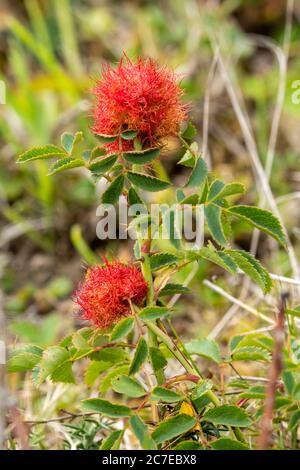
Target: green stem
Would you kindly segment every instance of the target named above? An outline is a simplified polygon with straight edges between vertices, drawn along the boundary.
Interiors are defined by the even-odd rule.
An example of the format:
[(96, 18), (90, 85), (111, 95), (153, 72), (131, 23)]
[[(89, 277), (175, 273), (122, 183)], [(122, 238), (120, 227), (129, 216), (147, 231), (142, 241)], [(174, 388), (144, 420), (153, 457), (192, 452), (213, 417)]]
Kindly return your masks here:
[[(141, 264), (142, 265), (141, 267), (144, 278), (148, 284), (147, 305), (152, 305), (154, 302), (154, 290), (152, 274), (150, 264), (150, 258), (148, 253), (141, 253), (141, 256), (143, 260)], [(140, 243), (140, 247), (142, 247), (143, 243), (142, 239), (138, 242)]]
[[(141, 253), (142, 260), (141, 267), (144, 278), (148, 282), (147, 304), (148, 306), (154, 304), (154, 297), (155, 293), (154, 290), (152, 273), (150, 263), (150, 259), (148, 250), (143, 251), (142, 249), (145, 243), (149, 243), (149, 240), (138, 239)], [(157, 381), (158, 385), (162, 385), (166, 380), (163, 369), (155, 371), (153, 367), (153, 371)], [(158, 344), (156, 335), (148, 328), (149, 340), (149, 346), (156, 349), (158, 348)], [(139, 165), (133, 165), (133, 171), (139, 171)]]
[[(152, 305), (154, 302), (154, 290), (152, 274), (150, 264), (149, 253), (141, 253), (143, 258), (142, 265), (142, 272), (144, 277), (148, 284), (147, 305)], [(158, 344), (156, 335), (152, 330), (148, 328), (149, 338), (149, 346), (156, 349), (158, 348)], [(162, 385), (166, 381), (163, 369), (157, 370), (153, 369), (158, 385)], [(141, 247), (143, 246), (143, 242), (141, 239), (139, 242)]]
[(194, 368), (197, 372), (200, 377), (200, 372), (195, 362), (192, 358), (190, 354), (188, 352), (183, 342), (178, 335), (176, 330), (173, 325), (170, 319), (167, 320), (167, 321), (172, 332), (177, 341), (177, 342), (181, 347), (183, 351), (183, 352), (192, 364)]
[[(171, 338), (159, 328), (157, 322), (146, 322), (149, 334), (149, 341), (150, 347), (158, 348), (158, 338), (161, 340), (182, 365), (188, 373), (198, 376), (201, 381), (203, 379), (194, 361), (187, 359), (189, 356), (183, 346), (183, 352), (178, 348)], [(149, 254), (150, 248), (149, 240), (144, 240), (140, 239), (139, 244), (141, 252), (142, 262), (142, 272), (145, 279), (148, 283), (149, 288), (147, 298), (147, 305), (153, 305), (155, 302), (155, 295)], [(215, 406), (220, 406), (221, 404), (215, 393), (211, 390), (207, 391), (207, 396)], [(163, 370), (157, 371), (153, 370), (158, 384), (163, 384), (166, 379)], [(239, 428), (231, 428), (238, 441), (245, 442), (243, 435)], [(188, 144), (181, 137), (181, 140), (186, 147), (193, 153)], [(149, 242), (147, 249), (143, 250), (143, 246)], [(179, 339), (177, 332), (174, 338)], [(133, 166), (133, 172), (136, 168), (136, 165)], [(180, 343), (182, 345), (181, 340)]]
[[(155, 323), (151, 322), (147, 322), (148, 329), (150, 329), (166, 346), (178, 360), (180, 362), (187, 372), (193, 375), (197, 375), (201, 379), (202, 379), (201, 375), (194, 368), (185, 357), (181, 352), (179, 352), (175, 345), (169, 337), (169, 336), (164, 333)], [(211, 390), (207, 392), (207, 393), (212, 402), (217, 406), (221, 406), (219, 400), (215, 394)]]

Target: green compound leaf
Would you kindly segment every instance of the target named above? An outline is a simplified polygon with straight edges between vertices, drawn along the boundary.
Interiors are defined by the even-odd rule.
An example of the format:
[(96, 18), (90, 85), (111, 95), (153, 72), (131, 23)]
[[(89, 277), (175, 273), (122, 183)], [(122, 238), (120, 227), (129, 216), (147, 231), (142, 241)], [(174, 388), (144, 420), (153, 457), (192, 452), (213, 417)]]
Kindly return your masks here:
[(187, 150), (180, 160), (176, 163), (182, 165), (188, 168), (194, 168), (196, 157), (190, 150)]
[(152, 321), (163, 318), (169, 315), (170, 315), (170, 309), (166, 307), (153, 306), (153, 307), (149, 306), (144, 308), (140, 311), (139, 318), (144, 321)]
[(177, 163), (178, 164), (185, 166), (189, 168), (193, 168), (195, 167), (196, 159), (199, 158), (199, 151), (197, 142), (193, 142), (189, 147), (189, 148), (182, 157)]
[(193, 388), (191, 398), (194, 401), (198, 400), (200, 398), (213, 388), (213, 384), (210, 380), (206, 380), (201, 382), (200, 383), (200, 384)]
[(63, 171), (66, 170), (75, 168), (85, 166), (85, 162), (83, 160), (79, 159), (75, 159), (71, 157), (67, 157), (60, 160), (59, 160), (52, 165), (49, 170), (48, 175), (52, 175)]
[(128, 359), (128, 355), (124, 348), (118, 347), (108, 347), (110, 348), (106, 348), (99, 350), (101, 351), (97, 351), (91, 355), (93, 360), (100, 360), (108, 362), (111, 362), (115, 364), (121, 363), (124, 364)]
[(178, 210), (173, 207), (163, 211), (162, 214), (162, 219), (161, 226), (163, 235), (164, 237), (166, 233), (166, 237), (169, 241), (177, 250), (181, 250), (181, 237), (180, 228), (181, 210), (179, 214)]
[(130, 205), (139, 204), (145, 207), (145, 212), (147, 212), (147, 209), (142, 200), (133, 187), (131, 187), (128, 192), (128, 201)]
[(146, 425), (140, 418), (138, 415), (133, 415), (129, 420), (132, 430), (140, 443), (141, 447), (146, 450), (154, 450), (157, 448), (156, 444), (151, 437), (148, 431), (148, 427)]
[(200, 157), (201, 158), (198, 158), (192, 171), (189, 178), (187, 184), (186, 182), (186, 187), (200, 187), (205, 180), (208, 174), (208, 169), (206, 163), (204, 159)]
[(71, 357), (71, 353), (67, 350), (59, 346), (53, 346), (48, 348), (43, 352), (43, 356), (39, 364), (39, 373), (38, 380), (39, 384), (43, 382), (48, 376), (55, 382), (70, 382), (74, 383), (75, 381), (72, 371)]
[(163, 268), (161, 267), (169, 266), (176, 263), (178, 261), (178, 257), (175, 255), (171, 253), (166, 252), (163, 252), (152, 255), (150, 258), (150, 262), (151, 270), (153, 271)]
[(180, 200), (180, 204), (183, 205), (191, 205), (195, 206), (199, 204), (200, 197), (199, 194), (192, 194)]
[(265, 387), (263, 386), (255, 386), (250, 388), (245, 392), (241, 393), (239, 396), (239, 398), (244, 398), (258, 400), (264, 400), (265, 398)]
[(110, 340), (111, 342), (116, 341), (128, 335), (132, 330), (134, 326), (134, 319), (131, 317), (127, 317), (118, 322), (114, 327), (111, 333)]
[(132, 164), (139, 164), (141, 165), (149, 162), (153, 160), (158, 156), (160, 152), (160, 148), (150, 148), (145, 150), (137, 151), (130, 151), (123, 153), (123, 156), (125, 160)]
[(118, 156), (114, 154), (106, 156), (104, 156), (98, 159), (93, 160), (93, 162), (89, 165), (88, 169), (94, 173), (99, 174), (100, 174), (104, 173), (110, 170), (112, 166), (116, 163)]
[(167, 403), (172, 403), (180, 401), (181, 401), (185, 398), (183, 396), (171, 390), (164, 387), (158, 386), (152, 390), (151, 397), (151, 399), (157, 401), (161, 401)]
[(64, 132), (61, 137), (61, 143), (64, 149), (69, 153), (71, 153), (73, 148), (74, 139), (74, 135), (69, 132)]
[(43, 146), (35, 147), (34, 147), (20, 155), (18, 159), (17, 158), (17, 163), (25, 163), (31, 161), (43, 159), (53, 158), (56, 157), (65, 156), (67, 155), (65, 150), (61, 148), (51, 144)]
[(256, 333), (252, 333), (254, 334), (250, 334), (243, 336), (237, 336), (233, 337), (230, 343), (230, 348), (234, 353), (236, 349), (246, 346), (255, 346), (260, 347), (272, 353), (274, 346), (274, 339), (268, 336), (262, 334)]
[(159, 444), (172, 439), (180, 435), (185, 433), (194, 427), (196, 423), (196, 419), (195, 418), (185, 414), (180, 414), (176, 416), (168, 419), (159, 424), (152, 434), (151, 436), (157, 444)]
[(202, 419), (203, 421), (207, 421), (211, 422), (216, 425), (222, 425), (242, 427), (246, 427), (250, 426), (251, 422), (246, 411), (242, 409), (237, 406), (229, 405), (221, 405), (210, 410), (206, 412)]
[(8, 360), (7, 369), (8, 373), (23, 372), (28, 370), (32, 370), (40, 361), (43, 353), (43, 349), (37, 346), (33, 345), (27, 345), (19, 349), (14, 352), (12, 357)]
[[(210, 246), (208, 247), (202, 247), (197, 254), (198, 255), (202, 258), (203, 258), (216, 264), (226, 270), (233, 275), (237, 273), (237, 266), (236, 264), (229, 254), (224, 252), (225, 251), (218, 251), (213, 248), (215, 247)], [(191, 255), (195, 255), (194, 253)]]
[(221, 207), (211, 204), (205, 207), (205, 215), (208, 227), (211, 234), (213, 238), (219, 245), (224, 246), (228, 243), (225, 237), (224, 230), (223, 225), (222, 227)]
[(210, 340), (205, 338), (203, 339), (193, 340), (186, 344), (185, 346), (189, 354), (193, 354), (201, 356), (206, 358), (212, 360), (217, 363), (220, 363), (222, 359), (219, 347), (217, 343), (213, 340)]
[(96, 133), (95, 134), (100, 141), (100, 142), (105, 143), (110, 143), (115, 141), (120, 136), (118, 135), (108, 135)]
[(189, 121), (186, 128), (181, 134), (181, 135), (184, 139), (188, 139), (189, 140), (194, 138), (197, 133), (197, 131), (194, 125), (191, 121)]
[(282, 246), (286, 247), (286, 241), (284, 233), (281, 225), (279, 221), (271, 212), (255, 207), (243, 205), (238, 206), (229, 207), (228, 212), (236, 216), (262, 231), (268, 234), (278, 241)]
[(128, 397), (137, 398), (144, 396), (146, 392), (140, 383), (136, 380), (125, 375), (121, 375), (113, 379), (111, 383), (113, 390), (121, 394), (127, 395)]
[(152, 366), (154, 370), (160, 370), (164, 368), (167, 364), (167, 360), (165, 358), (163, 354), (159, 348), (151, 347), (149, 349), (149, 354)]
[(110, 369), (110, 370), (102, 380), (101, 379), (99, 390), (102, 394), (104, 394), (109, 390), (111, 389), (111, 384), (113, 379), (118, 376), (122, 374), (128, 374), (129, 368), (128, 364), (124, 364), (126, 365), (120, 365)]
[(148, 347), (146, 342), (144, 338), (140, 337), (139, 341), (136, 348), (135, 352), (129, 371), (129, 375), (133, 375), (138, 372), (143, 363), (146, 361), (148, 354)]
[(103, 399), (93, 398), (87, 399), (82, 401), (82, 406), (84, 410), (93, 411), (104, 415), (113, 418), (120, 418), (127, 417), (131, 415), (131, 409), (127, 406), (115, 404)]
[(186, 440), (181, 442), (171, 449), (174, 450), (201, 450), (204, 448), (196, 441), (190, 440)]
[(124, 175), (122, 174), (113, 180), (113, 181), (110, 185), (105, 191), (102, 196), (102, 203), (105, 204), (115, 204), (118, 202), (119, 198), (122, 193), (124, 185)]
[(191, 292), (189, 288), (181, 284), (173, 283), (167, 283), (159, 292), (159, 297), (172, 295), (177, 294), (187, 294)]
[(129, 130), (124, 131), (121, 133), (121, 137), (126, 140), (133, 140), (137, 135), (139, 131), (137, 130), (131, 130), (127, 129)]
[(102, 443), (100, 447), (100, 450), (118, 450), (119, 448), (124, 434), (124, 430), (116, 430), (118, 431), (113, 431)]
[(146, 191), (153, 192), (155, 192), (167, 189), (170, 185), (168, 182), (159, 179), (152, 176), (140, 173), (134, 172), (127, 172), (127, 177), (130, 182), (140, 188)]
[(180, 189), (176, 189), (176, 201), (179, 203), (181, 203), (185, 198), (186, 197), (184, 192)]
[(299, 424), (300, 420), (300, 410), (296, 410), (291, 416), (288, 427), (289, 427), (290, 431), (291, 430), (295, 429)]
[(258, 260), (251, 254), (242, 250), (232, 250), (226, 249), (225, 253), (231, 256), (231, 257), (239, 268), (261, 287), (264, 292), (267, 293), (271, 291), (272, 285), (272, 281), (266, 269), (262, 267)]
[(226, 197), (236, 194), (241, 194), (245, 193), (245, 186), (239, 183), (231, 183), (224, 185), (222, 182), (222, 187), (214, 188), (215, 184), (216, 186), (217, 179), (212, 185), (209, 191), (208, 197), (207, 201), (210, 203), (223, 198)]
[(257, 361), (270, 362), (271, 358), (271, 354), (266, 350), (262, 348), (255, 346), (244, 346), (246, 347), (242, 347), (235, 349), (232, 355), (232, 360), (235, 361)]
[(72, 363), (70, 362), (65, 362), (60, 366), (55, 369), (50, 376), (51, 380), (55, 383), (59, 382), (66, 383), (72, 383), (76, 384), (75, 379), (72, 369)]
[(68, 132), (64, 132), (61, 137), (61, 143), (65, 150), (70, 154), (72, 153), (74, 146), (78, 143), (83, 140), (83, 134), (82, 132), (78, 132), (75, 134), (70, 133)]
[(107, 372), (113, 364), (107, 361), (91, 361), (86, 369), (84, 378), (85, 384), (91, 387), (103, 372)]
[(91, 152), (90, 151), (90, 156), (89, 156), (91, 161), (97, 158), (99, 158), (105, 156), (106, 154), (107, 153), (105, 148), (101, 146), (95, 146)]
[(72, 342), (74, 346), (77, 350), (90, 349), (91, 347), (88, 342), (89, 338), (93, 335), (93, 330), (87, 327), (85, 327), (78, 330), (73, 333), (72, 338)]
[(211, 184), (208, 189), (207, 197), (206, 201), (208, 202), (209, 199), (212, 199), (220, 193), (218, 192), (221, 192), (225, 186), (225, 184), (223, 181), (216, 179)]
[(228, 438), (220, 438), (210, 443), (211, 447), (215, 450), (249, 450), (248, 446), (236, 440), (235, 440)]

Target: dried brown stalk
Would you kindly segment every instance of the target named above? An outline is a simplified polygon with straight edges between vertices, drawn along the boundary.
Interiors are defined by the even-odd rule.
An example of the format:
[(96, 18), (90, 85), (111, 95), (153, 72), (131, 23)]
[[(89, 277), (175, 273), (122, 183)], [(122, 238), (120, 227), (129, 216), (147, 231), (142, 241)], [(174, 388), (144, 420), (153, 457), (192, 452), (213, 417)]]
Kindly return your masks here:
[(23, 450), (30, 450), (29, 439), (29, 426), (25, 423), (21, 414), (17, 407), (11, 407), (10, 409), (9, 416), (8, 418), (11, 423), (12, 427), (12, 431), (16, 439), (19, 443), (20, 449)]
[(0, 347), (5, 349), (0, 351), (0, 449), (5, 449), (5, 438), (4, 438), (6, 423), (6, 417), (5, 419), (7, 405), (7, 401), (8, 397), (6, 383), (6, 374), (5, 357), (6, 353), (5, 348), (5, 340), (6, 342), (5, 333), (5, 314), (3, 308), (3, 297), (1, 289), (0, 292)]
[(258, 450), (266, 450), (272, 446), (272, 422), (277, 388), (282, 369), (282, 351), (284, 343), (285, 313), (285, 295), (283, 295), (281, 301), (278, 313), (277, 322), (274, 331), (274, 339), (275, 341), (271, 364), (269, 369), (268, 378), (268, 382), (266, 386), (266, 395), (264, 412), (260, 424), (260, 434), (257, 443)]

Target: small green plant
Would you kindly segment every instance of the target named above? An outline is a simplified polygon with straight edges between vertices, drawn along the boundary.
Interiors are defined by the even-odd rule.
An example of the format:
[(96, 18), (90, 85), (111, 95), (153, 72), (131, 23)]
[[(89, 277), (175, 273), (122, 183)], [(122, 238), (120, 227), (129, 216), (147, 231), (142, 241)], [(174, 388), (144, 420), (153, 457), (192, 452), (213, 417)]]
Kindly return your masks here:
[[(283, 343), (277, 352), (284, 361), (283, 382), (278, 382), (281, 372), (274, 362), (277, 340), (265, 332), (233, 337), (225, 356), (215, 341), (205, 338), (184, 342), (173, 326), (174, 309), (168, 301), (172, 296), (189, 293), (188, 286), (173, 280), (179, 271), (196, 263), (212, 262), (235, 276), (242, 271), (266, 293), (272, 290), (272, 280), (268, 272), (252, 254), (231, 246), (231, 226), (236, 218), (274, 238), (284, 248), (285, 234), (277, 218), (270, 211), (243, 204), (231, 204), (231, 196), (243, 195), (246, 189), (238, 182), (226, 183), (213, 177), (195, 141), (196, 131), (192, 123), (187, 121), (187, 107), (181, 103), (181, 92), (172, 73), (149, 60), (139, 60), (136, 64), (124, 58), (116, 69), (107, 68), (95, 88), (94, 131), (101, 143), (93, 149), (86, 148), (82, 132), (62, 134), (61, 146), (51, 144), (33, 148), (20, 155), (18, 163), (26, 163), (37, 160), (50, 160), (49, 175), (80, 167), (88, 172), (94, 180), (106, 179), (109, 185), (102, 195), (102, 204), (116, 205), (122, 195), (131, 207), (137, 204), (144, 209), (143, 214), (135, 214), (131, 223), (136, 235), (131, 264), (114, 260), (92, 265), (74, 297), (89, 325), (80, 329), (54, 346), (44, 348), (40, 345), (27, 345), (13, 354), (9, 361), (9, 372), (33, 371), (33, 381), (37, 387), (50, 378), (53, 382), (77, 383), (77, 362), (85, 369), (85, 385), (87, 389), (99, 386), (99, 396), (83, 400), (78, 406), (79, 416), (97, 414), (110, 419), (110, 433), (102, 442), (98, 442), (93, 420), (72, 429), (73, 438), (85, 437), (79, 448), (117, 449), (122, 445), (123, 431), (113, 425), (122, 422), (122, 430), (129, 428), (143, 449), (250, 449), (256, 447), (260, 419), (264, 412), (265, 386), (251, 386), (241, 376), (224, 384), (219, 382), (218, 375), (209, 378), (198, 357), (217, 367), (228, 365), (233, 368), (236, 361), (258, 361), (275, 367), (274, 398), (274, 427), (273, 446), (279, 448), (285, 446), (281, 428), (285, 428), (294, 446), (297, 442), (297, 430), (300, 417), (298, 372), (300, 344), (296, 337), (288, 344)], [(163, 139), (176, 134), (184, 149), (184, 154), (178, 163), (189, 169), (189, 175), (183, 188), (173, 188), (158, 157), (163, 151)], [(194, 245), (192, 249), (178, 235), (178, 215), (187, 205), (193, 214), (200, 209), (211, 239), (202, 246)], [(172, 206), (160, 215), (153, 231), (150, 194), (167, 190)], [(295, 329), (295, 318), (300, 316), (300, 308), (281, 311), (283, 319), (286, 312), (291, 334)], [(161, 234), (168, 229), (168, 250), (161, 248)], [(181, 371), (174, 376), (167, 364), (177, 361)], [(276, 326), (283, 331), (285, 320)], [(89, 258), (94, 261), (93, 254), (88, 250)]]

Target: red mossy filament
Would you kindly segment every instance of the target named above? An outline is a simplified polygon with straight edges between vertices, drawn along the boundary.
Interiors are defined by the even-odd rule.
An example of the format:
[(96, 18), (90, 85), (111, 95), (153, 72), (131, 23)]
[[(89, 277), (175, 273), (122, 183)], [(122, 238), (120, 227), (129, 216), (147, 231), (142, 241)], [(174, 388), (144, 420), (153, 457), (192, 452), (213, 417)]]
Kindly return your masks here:
[(131, 264), (127, 265), (116, 261), (110, 263), (106, 261), (104, 266), (100, 265), (88, 269), (84, 280), (79, 286), (75, 294), (74, 300), (81, 307), (81, 317), (93, 323), (97, 328), (105, 329), (115, 324), (123, 317), (131, 314), (130, 301), (134, 304), (141, 305), (144, 301), (147, 294), (148, 286), (140, 270), (135, 266)]
[[(93, 91), (96, 97), (94, 109), (94, 120), (93, 131), (98, 134), (115, 135), (127, 129), (139, 131), (138, 136), (144, 148), (159, 145), (162, 138), (178, 133), (181, 122), (186, 119), (186, 106), (180, 102), (183, 93), (178, 84), (176, 75), (164, 67), (158, 66), (156, 62), (151, 59), (140, 59), (135, 63), (124, 57), (115, 69), (109, 66), (104, 66), (101, 79), (97, 81)], [(115, 151), (119, 149), (120, 144), (118, 140), (106, 145), (109, 151)], [(132, 145), (131, 141), (121, 140), (121, 150), (129, 150)]]

